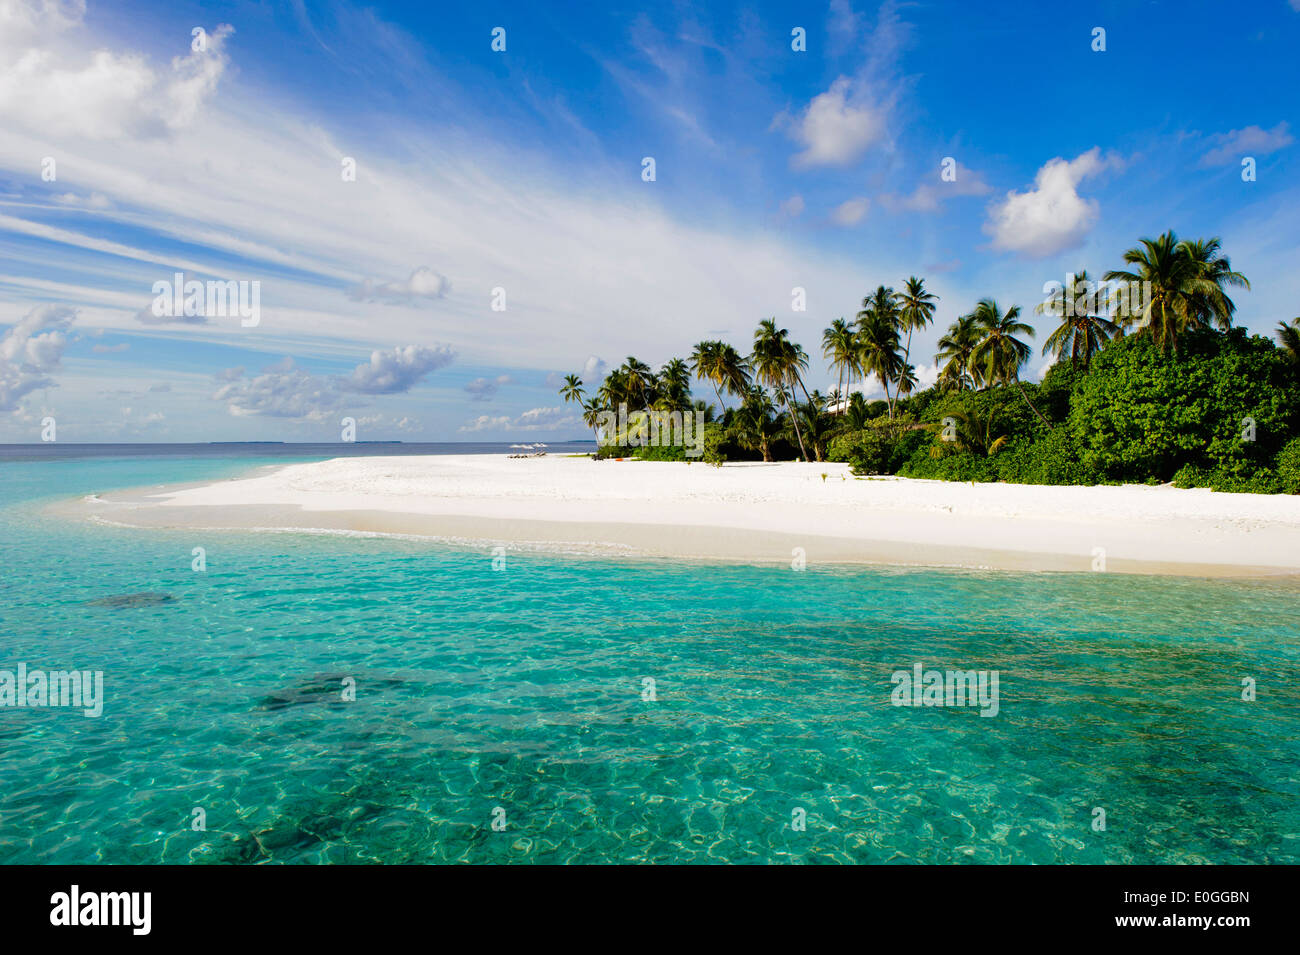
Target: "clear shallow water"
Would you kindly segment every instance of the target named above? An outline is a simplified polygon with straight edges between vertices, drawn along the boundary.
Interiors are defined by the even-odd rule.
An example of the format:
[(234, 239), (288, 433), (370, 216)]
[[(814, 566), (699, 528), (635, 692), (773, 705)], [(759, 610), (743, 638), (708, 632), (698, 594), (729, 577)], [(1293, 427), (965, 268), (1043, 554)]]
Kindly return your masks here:
[[(305, 535), (160, 532), (80, 525), (40, 514), (40, 502), (114, 488), (235, 475), (260, 462), (210, 453), (196, 458), (19, 461), (0, 464), (0, 667), (103, 669), (107, 686), (104, 716), (90, 720), (74, 710), (0, 708), (0, 862), (1039, 862), (1300, 862), (1300, 589), (1293, 581), (1231, 582), (1096, 575), (1020, 575), (943, 571), (674, 565), (510, 554), (498, 573), (488, 553), (409, 541)], [(1000, 712), (890, 706), (891, 673), (919, 662), (929, 667), (1000, 670)], [(88, 607), (84, 601), (143, 591), (170, 593), (170, 603), (120, 609)], [(357, 679), (357, 702), (335, 702), (342, 675)], [(192, 547), (206, 548), (208, 572), (190, 571)], [(1258, 680), (1258, 701), (1240, 700), (1244, 676)], [(658, 701), (642, 702), (642, 678), (656, 680)], [(207, 832), (189, 829), (194, 807), (206, 810)], [(1092, 831), (1093, 807), (1107, 810), (1107, 832)], [(807, 831), (792, 831), (793, 809), (806, 810)], [(492, 831), (494, 808), (505, 809), (506, 831)]]

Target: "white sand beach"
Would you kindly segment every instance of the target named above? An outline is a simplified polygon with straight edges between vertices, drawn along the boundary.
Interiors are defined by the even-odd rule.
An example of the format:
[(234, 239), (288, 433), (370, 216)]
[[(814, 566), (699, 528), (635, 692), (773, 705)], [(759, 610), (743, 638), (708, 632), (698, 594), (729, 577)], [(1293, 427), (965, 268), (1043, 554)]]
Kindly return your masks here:
[(1266, 575), (1300, 573), (1300, 497), (1233, 494), (1150, 486), (1051, 487), (1001, 484), (969, 484), (897, 478), (857, 479), (842, 464), (736, 463), (723, 466), (557, 456), (515, 459), (502, 455), (346, 458), (260, 469), (249, 477), (202, 485), (145, 489), (99, 496), (80, 505), (95, 519), (136, 526), (204, 528), (310, 529), (416, 535), (475, 542), (617, 552), (632, 555), (788, 563), (801, 547), (809, 564), (855, 562), (1059, 571), (1104, 569), (1108, 571), (1206, 575)]

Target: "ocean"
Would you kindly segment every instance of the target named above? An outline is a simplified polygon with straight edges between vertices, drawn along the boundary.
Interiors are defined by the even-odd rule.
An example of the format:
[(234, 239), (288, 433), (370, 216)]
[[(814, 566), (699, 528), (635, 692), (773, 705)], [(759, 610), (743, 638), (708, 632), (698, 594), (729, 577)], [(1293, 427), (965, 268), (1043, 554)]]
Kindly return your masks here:
[[(232, 477), (259, 465), (362, 453), (467, 453), (468, 445), (48, 446), (0, 447), (0, 669), (102, 671), (102, 715), (87, 718), (79, 708), (0, 705), (0, 863), (720, 863), (1300, 863), (1300, 589), (1292, 579), (1220, 580), (1093, 574), (1031, 574), (933, 569), (756, 566), (599, 558), (370, 536), (131, 530), (45, 513), (46, 504), (112, 489)], [(897, 674), (925, 670), (997, 673), (997, 714), (975, 707), (897, 705)]]

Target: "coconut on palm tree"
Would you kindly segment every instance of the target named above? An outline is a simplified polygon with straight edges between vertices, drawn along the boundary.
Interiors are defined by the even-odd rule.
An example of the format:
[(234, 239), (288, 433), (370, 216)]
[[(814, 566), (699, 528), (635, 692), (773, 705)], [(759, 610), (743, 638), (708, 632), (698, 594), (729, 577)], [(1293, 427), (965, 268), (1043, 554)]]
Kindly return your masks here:
[(1072, 276), (1072, 282), (1035, 307), (1035, 313), (1061, 317), (1062, 321), (1046, 340), (1042, 350), (1044, 356), (1051, 352), (1059, 362), (1068, 352), (1072, 368), (1081, 360), (1086, 370), (1092, 357), (1118, 330), (1117, 324), (1102, 314), (1095, 290), (1088, 290), (1086, 294), (1076, 299), (1075, 293), (1079, 287), (1087, 288), (1090, 282), (1086, 269)]
[(775, 318), (761, 320), (755, 333), (753, 349), (750, 359), (757, 380), (774, 390), (792, 417), (792, 422), (803, 459), (807, 462), (808, 456), (798, 418), (793, 415), (792, 408), (795, 384), (803, 385), (799, 372), (807, 367), (807, 360), (802, 348), (790, 340), (788, 330), (776, 328)]
[(1050, 428), (1051, 424), (1038, 410), (1029, 399), (1018, 376), (1019, 369), (1032, 353), (1031, 347), (1015, 336), (1022, 335), (1034, 336), (1033, 327), (1019, 320), (1020, 306), (1013, 306), (1003, 313), (994, 299), (983, 299), (978, 304), (973, 314), (982, 336), (971, 355), (971, 365), (977, 368), (982, 367), (985, 380), (991, 384), (1003, 383), (1013, 385), (1034, 414)]

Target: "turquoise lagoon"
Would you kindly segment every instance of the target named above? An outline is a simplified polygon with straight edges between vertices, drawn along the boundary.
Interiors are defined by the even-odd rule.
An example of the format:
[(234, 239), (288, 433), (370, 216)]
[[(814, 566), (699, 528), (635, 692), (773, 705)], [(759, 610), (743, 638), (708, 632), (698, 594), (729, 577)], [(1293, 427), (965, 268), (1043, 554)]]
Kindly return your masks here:
[[(1295, 580), (1226, 581), (1091, 574), (1022, 574), (910, 569), (703, 565), (510, 552), (498, 572), (487, 549), (390, 538), (274, 533), (159, 532), (91, 525), (43, 513), (45, 503), (115, 488), (222, 477), (284, 460), (213, 451), (194, 455), (74, 457), (0, 462), (0, 668), (102, 669), (106, 700), (99, 719), (71, 709), (0, 707), (0, 863), (613, 863), (1256, 863), (1300, 861), (1300, 594)], [(988, 719), (974, 709), (893, 707), (890, 674), (916, 665), (1000, 671), (1000, 712)], [(171, 595), (164, 603), (113, 608), (86, 602), (145, 591)], [(357, 701), (339, 702), (342, 677), (356, 679)], [(190, 570), (194, 546), (206, 548), (207, 572)], [(1258, 699), (1242, 700), (1242, 679), (1256, 680)], [(1093, 830), (1095, 808), (1105, 809), (1106, 831)], [(204, 810), (206, 831), (192, 829), (195, 808)], [(646, 677), (655, 680), (655, 701), (642, 699)]]

